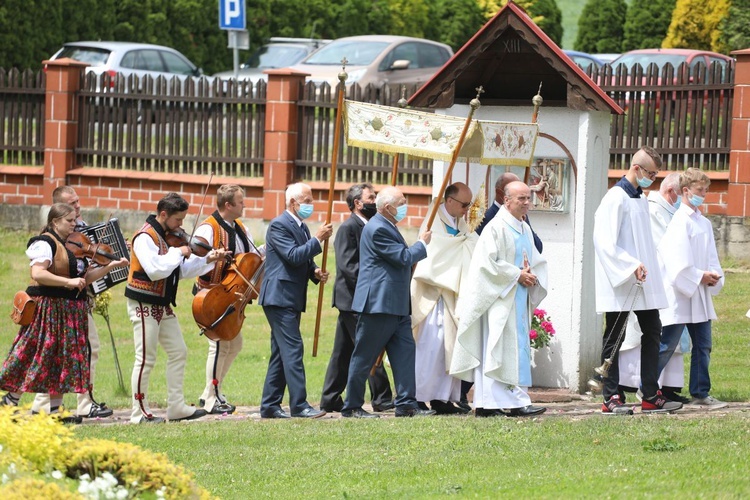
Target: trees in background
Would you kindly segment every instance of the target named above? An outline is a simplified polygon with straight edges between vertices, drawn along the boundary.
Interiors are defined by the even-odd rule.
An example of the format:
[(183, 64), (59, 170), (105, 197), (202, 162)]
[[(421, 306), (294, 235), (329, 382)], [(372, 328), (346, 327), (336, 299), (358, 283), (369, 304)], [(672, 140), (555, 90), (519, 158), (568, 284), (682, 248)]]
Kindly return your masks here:
[(719, 27), (721, 34), (719, 38), (719, 46), (725, 54), (735, 50), (750, 48), (750, 0), (732, 0), (727, 16), (722, 22)]
[(710, 2), (703, 0), (677, 0), (667, 35), (662, 44), (663, 48), (686, 48), (708, 50), (721, 50), (721, 40), (720, 23), (728, 16), (730, 0), (714, 0)]
[(578, 23), (579, 29), (574, 46), (575, 50), (592, 53), (618, 53), (622, 50), (624, 35), (624, 28), (627, 11), (627, 6), (624, 0), (587, 0)]
[(624, 38), (622, 48), (623, 52), (637, 49), (654, 48), (661, 47), (672, 19), (672, 14), (675, 8), (676, 0), (633, 0), (628, 8), (624, 28)]

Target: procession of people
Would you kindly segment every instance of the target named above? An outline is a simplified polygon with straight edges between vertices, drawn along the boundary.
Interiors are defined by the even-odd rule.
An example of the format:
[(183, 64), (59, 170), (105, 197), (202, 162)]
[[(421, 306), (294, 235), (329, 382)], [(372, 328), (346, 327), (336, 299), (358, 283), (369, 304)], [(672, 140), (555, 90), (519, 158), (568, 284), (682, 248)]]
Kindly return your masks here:
[[(460, 181), (447, 186), (436, 201), (434, 224), (422, 223), (416, 242), (409, 246), (398, 227), (408, 212), (407, 197), (394, 185), (377, 190), (370, 184), (352, 184), (345, 196), (351, 215), (337, 230), (333, 246), (336, 257), (333, 305), (339, 311), (332, 348), (318, 409), (308, 400), (301, 318), (306, 309), (308, 283), (325, 285), (332, 277), (314, 261), (334, 232), (333, 224), (321, 223), (313, 235), (305, 222), (314, 213), (312, 187), (299, 181), (286, 187), (284, 210), (269, 223), (263, 245), (257, 244), (243, 221), (245, 191), (237, 184), (220, 185), (215, 193), (216, 209), (188, 237), (182, 226), (190, 205), (179, 193), (167, 193), (130, 240), (130, 260), (113, 256), (104, 264), (74, 254), (66, 240), (83, 226), (77, 192), (67, 185), (56, 188), (45, 228), (28, 243), (31, 283), (25, 292), (37, 306), (30, 324), (22, 325), (0, 372), (3, 405), (18, 405), (23, 392), (37, 393), (32, 411), (58, 414), (64, 393), (77, 393), (78, 405), (69, 422), (112, 416), (112, 409), (94, 399), (94, 376), (101, 348), (86, 286), (117, 268), (130, 265), (124, 292), (133, 334), (134, 357), (131, 378), (131, 424), (165, 422), (151, 410), (149, 387), (160, 344), (166, 354), (166, 421), (196, 420), (208, 414), (234, 414), (240, 394), (224, 394), (224, 383), (243, 345), (242, 322), (245, 306), (257, 299), (253, 314), (264, 313), (270, 329), (268, 364), (259, 412), (263, 419), (317, 418), (336, 411), (346, 418), (375, 418), (391, 409), (397, 418), (472, 413), (478, 417), (527, 417), (542, 414), (547, 408), (533, 404), (528, 389), (533, 386), (530, 335), (533, 310), (548, 296), (548, 270), (541, 239), (531, 228), (528, 216), (536, 191), (510, 172), (497, 178), (494, 202), (475, 231), (467, 225), (467, 212), (475, 199), (469, 187)], [(601, 361), (611, 365), (602, 377), (603, 415), (631, 415), (634, 409), (626, 401), (626, 392), (638, 390), (642, 413), (677, 411), (685, 404), (711, 409), (727, 405), (710, 395), (711, 321), (717, 318), (711, 301), (725, 283), (709, 221), (699, 211), (711, 181), (695, 167), (666, 176), (659, 191), (643, 196), (661, 169), (661, 156), (648, 146), (635, 153), (627, 174), (608, 191), (596, 213), (593, 238), (597, 312), (605, 315)], [(235, 273), (244, 290), (227, 292), (226, 303), (207, 320), (196, 321), (198, 333), (206, 337), (205, 387), (193, 406), (186, 399), (183, 385), (189, 352), (175, 311), (179, 281), (193, 279), (194, 305)], [(683, 395), (682, 355), (691, 352), (689, 398)], [(252, 255), (251, 275), (244, 275), (238, 259)], [(372, 414), (364, 408), (366, 381), (370, 389)], [(393, 391), (382, 359), (384, 354), (393, 374)], [(242, 378), (241, 366), (234, 366), (230, 377)], [(288, 411), (281, 405), (288, 391)]]

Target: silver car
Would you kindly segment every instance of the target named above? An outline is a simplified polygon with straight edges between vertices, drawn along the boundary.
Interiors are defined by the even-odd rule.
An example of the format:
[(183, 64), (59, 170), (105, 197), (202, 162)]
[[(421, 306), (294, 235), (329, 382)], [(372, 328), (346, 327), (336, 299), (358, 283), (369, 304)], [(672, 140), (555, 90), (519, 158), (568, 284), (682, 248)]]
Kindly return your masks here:
[(69, 58), (82, 62), (90, 64), (85, 71), (97, 74), (109, 73), (113, 77), (119, 73), (126, 77), (133, 74), (141, 77), (149, 74), (153, 79), (163, 75), (168, 80), (176, 75), (183, 83), (187, 78), (203, 76), (202, 70), (177, 50), (164, 46), (148, 44), (124, 42), (106, 42), (87, 41), (67, 43), (51, 57), (52, 60), (64, 58)]
[(344, 57), (348, 61), (346, 69), (348, 76), (346, 84), (357, 83), (361, 86), (390, 84), (423, 83), (433, 76), (453, 55), (452, 49), (447, 45), (429, 40), (402, 36), (380, 35), (365, 35), (337, 39), (317, 51), (292, 68), (310, 74), (309, 80), (316, 82), (327, 82), (333, 86), (338, 84), (337, 76), (341, 69), (341, 61)]

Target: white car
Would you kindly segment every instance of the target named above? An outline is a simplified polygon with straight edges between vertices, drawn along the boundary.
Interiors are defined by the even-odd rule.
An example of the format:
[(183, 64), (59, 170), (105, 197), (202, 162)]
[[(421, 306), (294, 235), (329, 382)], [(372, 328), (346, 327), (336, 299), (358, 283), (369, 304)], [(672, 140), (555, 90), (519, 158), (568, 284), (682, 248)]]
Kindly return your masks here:
[(79, 42), (67, 43), (51, 57), (51, 60), (67, 58), (90, 64), (85, 70), (96, 75), (107, 73), (112, 76), (111, 86), (114, 86), (115, 75), (119, 73), (125, 77), (135, 74), (140, 77), (148, 75), (155, 79), (161, 75), (168, 80), (175, 76), (183, 82), (191, 77), (201, 77), (204, 72), (176, 49), (158, 45), (126, 42), (107, 42), (85, 41)]

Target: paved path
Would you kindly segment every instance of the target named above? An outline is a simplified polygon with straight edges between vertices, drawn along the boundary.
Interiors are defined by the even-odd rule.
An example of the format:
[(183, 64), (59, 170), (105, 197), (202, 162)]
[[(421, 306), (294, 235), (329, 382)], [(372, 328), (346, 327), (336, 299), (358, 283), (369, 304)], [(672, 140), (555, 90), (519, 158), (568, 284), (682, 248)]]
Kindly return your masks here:
[[(533, 389), (528, 392), (535, 405), (548, 407), (547, 412), (534, 418), (552, 418), (567, 417), (575, 419), (594, 417), (601, 418), (601, 400), (599, 396), (582, 395), (569, 393), (565, 390), (547, 389)], [(696, 408), (686, 405), (680, 410), (674, 413), (671, 417), (682, 418), (696, 418), (708, 416), (723, 416), (729, 414), (740, 414), (750, 418), (750, 402), (739, 403), (730, 403), (728, 407), (716, 410), (708, 410)], [(228, 415), (209, 415), (200, 419), (186, 423), (191, 423), (218, 421), (261, 420), (259, 406), (239, 406), (234, 414)], [(109, 424), (125, 424), (129, 422), (130, 409), (116, 409), (112, 417), (103, 419), (84, 419), (84, 425)], [(341, 418), (341, 414), (336, 412), (325, 415), (319, 420), (337, 420)], [(159, 409), (152, 406), (155, 416), (166, 417), (166, 409)], [(394, 411), (379, 413), (383, 418), (395, 418)], [(632, 405), (638, 403), (634, 395), (628, 395), (628, 404)], [(472, 417), (472, 414), (463, 416), (438, 417), (441, 418), (463, 418)], [(635, 416), (641, 415), (639, 406), (634, 406)], [(365, 405), (364, 409), (372, 412), (370, 405)]]

